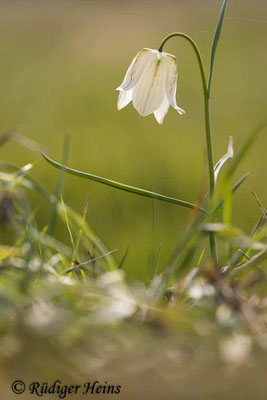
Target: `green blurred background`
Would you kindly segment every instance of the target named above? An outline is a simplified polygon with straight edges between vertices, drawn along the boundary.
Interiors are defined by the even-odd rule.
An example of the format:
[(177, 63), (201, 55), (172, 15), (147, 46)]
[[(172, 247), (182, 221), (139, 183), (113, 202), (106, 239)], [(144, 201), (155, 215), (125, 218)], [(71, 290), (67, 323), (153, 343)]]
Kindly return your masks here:
[[(162, 126), (158, 125), (153, 116), (142, 119), (130, 105), (118, 113), (116, 109), (117, 94), (114, 89), (120, 84), (132, 58), (143, 47), (157, 48), (165, 34), (178, 30), (190, 34), (200, 47), (206, 68), (209, 62), (212, 37), (222, 0), (104, 1), (100, 0), (52, 1), (0, 1), (0, 132), (13, 129), (45, 146), (52, 158), (60, 160), (65, 136), (69, 133), (71, 140), (69, 165), (75, 168), (193, 202), (197, 199), (205, 161), (205, 136), (203, 118), (203, 103), (200, 77), (195, 57), (187, 43), (175, 38), (169, 42), (165, 50), (177, 56), (179, 65), (178, 104), (187, 111), (182, 118), (171, 108)], [(267, 63), (267, 4), (265, 0), (230, 0), (216, 59), (211, 104), (215, 157), (215, 162), (226, 152), (229, 135), (233, 136), (236, 149), (255, 124), (266, 115)], [(90, 194), (88, 221), (109, 249), (119, 249), (115, 256), (119, 262), (129, 245), (125, 268), (133, 276), (146, 277), (158, 248), (162, 244), (161, 267), (186, 228), (191, 212), (174, 205), (151, 201), (91, 182), (68, 176), (65, 182), (64, 201), (81, 212), (86, 198)], [(248, 233), (260, 212), (248, 188), (253, 188), (265, 205), (267, 193), (265, 182), (267, 135), (265, 131), (236, 175), (236, 179), (249, 170), (251, 176), (234, 199), (234, 222)], [(57, 181), (57, 171), (34, 153), (14, 143), (9, 143), (0, 149), (0, 158), (23, 165), (38, 159), (31, 174), (53, 192)], [(41, 227), (47, 223), (49, 212), (48, 204), (42, 203), (39, 222)], [(67, 241), (66, 227), (58, 224), (57, 235)]]

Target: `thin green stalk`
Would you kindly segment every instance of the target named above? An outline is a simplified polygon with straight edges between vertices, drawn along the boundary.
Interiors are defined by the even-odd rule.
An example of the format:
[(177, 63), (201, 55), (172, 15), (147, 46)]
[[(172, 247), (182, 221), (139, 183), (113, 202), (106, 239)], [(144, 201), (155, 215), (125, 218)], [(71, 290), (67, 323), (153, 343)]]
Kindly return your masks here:
[[(209, 190), (210, 200), (213, 196), (215, 188), (214, 170), (212, 138), (210, 122), (209, 94), (205, 73), (201, 55), (199, 50), (196, 44), (191, 37), (183, 33), (179, 32), (174, 32), (164, 38), (159, 48), (159, 50), (161, 53), (166, 42), (170, 39), (174, 37), (179, 37), (183, 38), (189, 42), (193, 49), (196, 55), (200, 71), (202, 83), (204, 100), (205, 117), (205, 121), (206, 143), (208, 160), (209, 170)], [(217, 258), (216, 239), (214, 233), (210, 233), (209, 237), (211, 254), (213, 260), (217, 265)]]

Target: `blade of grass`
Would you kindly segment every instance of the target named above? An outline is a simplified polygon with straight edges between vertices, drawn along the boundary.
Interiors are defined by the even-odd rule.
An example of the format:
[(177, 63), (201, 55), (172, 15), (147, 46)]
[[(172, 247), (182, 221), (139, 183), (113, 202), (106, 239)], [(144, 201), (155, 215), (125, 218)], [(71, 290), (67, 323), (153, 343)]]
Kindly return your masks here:
[[(251, 248), (246, 246), (240, 249), (233, 255), (230, 261), (230, 267), (231, 269), (242, 261), (242, 259), (244, 256), (248, 257), (251, 251)], [(254, 226), (250, 235), (250, 239), (253, 240), (257, 235), (259, 231), (266, 221), (265, 214), (262, 214), (255, 226)]]
[(75, 246), (74, 243), (73, 237), (69, 224), (68, 217), (66, 209), (62, 195), (60, 193), (60, 197), (63, 210), (65, 218), (65, 221), (67, 228), (70, 238), (72, 246), (73, 250)]
[(8, 131), (1, 135), (0, 136), (0, 147), (6, 144), (7, 142), (12, 141), (17, 143), (23, 147), (38, 153), (42, 150), (42, 147), (36, 142), (29, 138), (14, 131)]
[[(254, 226), (250, 236), (251, 239), (255, 239), (258, 235), (261, 228), (262, 228), (266, 221), (266, 210), (259, 198), (256, 194), (251, 188), (250, 190), (252, 194), (256, 200), (260, 208), (261, 208), (262, 214), (256, 225)], [(231, 266), (235, 265), (241, 261), (241, 262), (246, 260), (242, 260), (242, 255), (238, 254), (237, 254), (233, 260), (231, 260)], [(250, 248), (243, 249), (239, 249), (239, 253), (243, 253), (245, 256), (249, 257), (250, 254), (252, 249), (249, 247)], [(233, 265), (232, 261), (236, 261)]]
[(201, 263), (202, 259), (203, 259), (206, 248), (204, 247), (200, 255), (197, 265), (198, 267)]
[(252, 258), (241, 265), (235, 268), (231, 271), (231, 274), (235, 274), (234, 275), (240, 272), (249, 267), (255, 267), (262, 262), (267, 258), (267, 250), (261, 250), (256, 256), (252, 257)]
[(266, 214), (267, 212), (265, 208), (257, 195), (251, 188), (250, 191), (255, 198), (263, 213), (264, 214)]
[(229, 166), (226, 172), (225, 177), (226, 179), (230, 179), (241, 162), (259, 135), (261, 131), (265, 128), (267, 124), (267, 120), (265, 120), (261, 122), (252, 130), (251, 134), (246, 138), (246, 139), (243, 145), (240, 149), (236, 154), (234, 158), (230, 161)]
[[(78, 230), (82, 228), (85, 236), (90, 244), (94, 243), (101, 254), (107, 254), (108, 250), (97, 236), (92, 230), (86, 221), (84, 221), (82, 217), (68, 206), (65, 203), (65, 207), (67, 211), (72, 228)], [(65, 216), (64, 211), (62, 205), (58, 199), (30, 176), (26, 173), (21, 183), (26, 189), (30, 189), (42, 196), (47, 200), (52, 203), (57, 204), (57, 211), (61, 219), (65, 222)], [(5, 162), (0, 160), (0, 168), (8, 170), (13, 172), (20, 171), (20, 167), (13, 163)], [(114, 270), (118, 268), (111, 254), (106, 259), (109, 270)]]
[[(157, 289), (155, 289), (155, 301), (160, 301), (164, 295), (165, 291), (173, 277), (177, 275), (176, 272), (181, 273), (185, 271), (187, 263), (192, 258), (195, 253), (197, 249), (197, 244), (202, 236), (201, 229), (201, 225), (203, 222), (202, 214), (198, 214), (196, 219), (186, 232), (182, 239), (173, 252), (167, 263), (161, 280), (159, 281)], [(249, 174), (245, 174), (232, 188), (232, 193), (235, 193), (246, 179)], [(220, 210), (224, 203), (223, 199), (211, 212), (209, 215), (214, 216)]]
[(210, 96), (211, 88), (211, 84), (213, 73), (214, 64), (216, 52), (221, 32), (223, 22), (226, 8), (228, 0), (224, 0), (220, 13), (215, 32), (213, 40), (211, 55), (210, 66), (208, 89), (209, 96)]
[[(78, 236), (76, 241), (74, 249), (72, 258), (72, 262), (77, 261), (79, 248), (80, 246), (81, 239), (83, 234), (83, 231), (82, 226), (79, 230)], [(89, 200), (89, 196), (88, 196), (85, 203), (83, 214), (84, 215), (82, 217), (84, 222), (86, 219), (88, 208)]]
[(172, 278), (178, 274), (181, 266), (183, 262), (183, 260), (188, 259), (187, 254), (191, 253), (191, 258), (195, 252), (195, 245), (198, 241), (198, 239), (201, 234), (200, 227), (202, 222), (201, 214), (198, 214), (193, 224), (191, 224), (174, 250), (166, 263), (165, 268), (163, 272), (162, 277), (158, 282), (157, 286), (154, 291), (155, 302), (159, 301), (163, 298), (167, 288)]
[(121, 261), (118, 266), (118, 269), (122, 269), (127, 256), (129, 251), (130, 246), (128, 245), (121, 260)]
[(83, 178), (95, 181), (118, 189), (124, 191), (146, 197), (152, 198), (166, 202), (172, 203), (180, 206), (192, 209), (197, 209), (205, 213), (205, 210), (191, 203), (160, 194), (156, 193), (143, 189), (131, 186), (98, 176), (70, 168), (59, 163), (51, 159), (43, 153), (41, 153), (45, 160), (55, 167), (63, 170), (67, 173)]
[(71, 257), (72, 252), (71, 251), (70, 247), (47, 235), (34, 230), (32, 233), (32, 238), (30, 239), (33, 239), (40, 243), (45, 247), (49, 247), (55, 250), (63, 255), (63, 254), (69, 257)]
[(229, 180), (226, 180), (225, 183), (225, 192), (224, 211), (224, 223), (228, 225), (231, 225), (232, 223), (232, 194), (231, 185)]
[(74, 266), (67, 269), (63, 271), (63, 274), (73, 272), (80, 269), (81, 268), (89, 264), (93, 263), (98, 260), (104, 258), (105, 258), (119, 250), (115, 249), (107, 253), (94, 258), (84, 262), (77, 264)]
[(251, 249), (257, 250), (266, 249), (267, 245), (259, 241), (261, 241), (267, 234), (267, 229), (260, 232), (256, 237), (252, 238), (244, 234), (241, 230), (234, 226), (222, 224), (223, 223), (206, 223), (208, 224), (203, 224), (202, 228), (203, 232), (209, 233), (210, 231), (215, 232), (223, 239), (232, 238), (241, 242), (240, 246), (246, 246), (251, 247)]
[[(247, 178), (249, 174), (248, 172), (247, 174), (246, 174), (240, 178), (232, 188), (232, 193), (235, 193), (238, 189), (243, 183)], [(222, 207), (224, 204), (224, 200), (221, 200), (212, 210), (210, 213), (211, 216), (213, 216), (218, 212), (219, 212)]]
[(230, 137), (228, 147), (227, 153), (222, 156), (222, 157), (215, 166), (214, 168), (214, 172), (215, 184), (217, 181), (217, 179), (220, 171), (223, 166), (229, 159), (233, 158), (234, 154), (233, 145), (233, 141), (232, 137)]
[[(174, 277), (176, 278), (187, 271), (190, 262), (194, 256), (197, 249), (202, 236), (203, 236), (202, 229), (203, 218), (199, 213), (195, 221), (189, 228), (176, 248), (173, 252), (171, 256), (166, 265), (165, 271), (156, 291), (155, 292), (156, 300), (160, 300), (164, 294), (167, 287), (169, 283)], [(235, 193), (248, 176), (246, 173), (232, 188), (232, 193)], [(220, 210), (224, 203), (223, 199), (213, 210), (209, 215), (213, 215)]]
[(153, 279), (157, 276), (159, 264), (160, 256), (161, 254), (162, 244), (160, 244), (159, 247), (156, 260), (155, 268), (154, 270), (152, 279)]
[[(55, 229), (56, 224), (57, 220), (57, 207), (55, 203), (53, 203), (52, 206), (50, 221), (48, 232), (48, 234), (52, 235)], [(58, 178), (58, 181), (56, 186), (55, 195), (56, 198), (59, 198), (61, 192), (63, 194), (64, 175), (65, 174), (63, 170), (60, 170)], [(69, 135), (66, 135), (64, 142), (63, 148), (62, 161), (63, 165), (68, 163), (69, 150), (70, 140)]]

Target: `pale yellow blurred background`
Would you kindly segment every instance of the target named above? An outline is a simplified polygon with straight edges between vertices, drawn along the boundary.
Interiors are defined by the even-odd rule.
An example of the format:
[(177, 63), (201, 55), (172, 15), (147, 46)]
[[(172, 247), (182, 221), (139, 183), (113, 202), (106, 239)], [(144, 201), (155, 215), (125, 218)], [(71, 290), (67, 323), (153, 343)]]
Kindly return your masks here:
[[(178, 39), (170, 40), (165, 49), (177, 56), (179, 65), (178, 104), (187, 111), (182, 118), (171, 108), (163, 125), (159, 126), (153, 117), (141, 118), (130, 105), (119, 113), (116, 109), (117, 96), (115, 89), (120, 83), (133, 56), (143, 47), (157, 48), (165, 35), (173, 31), (182, 31), (191, 35), (200, 47), (207, 69), (209, 61), (211, 44), (216, 22), (222, 2), (218, 0), (104, 1), (0, 1), (0, 133), (13, 129), (45, 146), (54, 159), (60, 160), (65, 135), (69, 134), (71, 138), (69, 165), (75, 168), (193, 202), (196, 201), (203, 171), (205, 152), (205, 140), (201, 83), (197, 63), (189, 45)], [(216, 162), (226, 150), (229, 136), (233, 135), (235, 148), (256, 123), (266, 115), (267, 83), (267, 3), (263, 0), (230, 0), (215, 64), (211, 106), (215, 154)], [(86, 198), (90, 194), (88, 221), (109, 249), (119, 249), (115, 256), (119, 262), (128, 246), (129, 251), (124, 267), (131, 275), (146, 278), (158, 248), (162, 244), (161, 267), (184, 231), (191, 212), (173, 205), (156, 202), (109, 188), (96, 183), (69, 176), (65, 180), (64, 201), (81, 212)], [(261, 212), (248, 188), (252, 188), (267, 205), (266, 170), (267, 131), (261, 137), (236, 175), (236, 179), (249, 170), (251, 176), (234, 199), (234, 222), (248, 233)], [(58, 173), (34, 153), (10, 142), (0, 149), (0, 158), (23, 165), (39, 158), (31, 174), (54, 192)], [(49, 213), (47, 204), (41, 203), (40, 228), (46, 224)], [(58, 225), (57, 235), (67, 241), (66, 227)]]

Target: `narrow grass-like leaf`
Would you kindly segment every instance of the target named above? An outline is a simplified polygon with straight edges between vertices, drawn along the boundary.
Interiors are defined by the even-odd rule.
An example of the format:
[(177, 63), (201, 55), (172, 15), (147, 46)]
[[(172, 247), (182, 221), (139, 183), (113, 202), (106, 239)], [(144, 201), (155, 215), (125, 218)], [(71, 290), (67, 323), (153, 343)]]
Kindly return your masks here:
[(122, 269), (125, 261), (127, 257), (129, 250), (130, 246), (128, 245), (119, 264), (118, 267), (118, 269)]
[(202, 229), (206, 233), (213, 232), (215, 233), (223, 239), (224, 238), (228, 239), (229, 238), (235, 239), (235, 238), (239, 239), (241, 246), (248, 246), (255, 250), (267, 249), (267, 245), (259, 241), (265, 237), (267, 233), (267, 229), (261, 232), (253, 239), (245, 235), (241, 230), (234, 226), (221, 223), (206, 223), (208, 224), (203, 224)]
[(207, 247), (204, 247), (200, 255), (197, 265), (198, 267), (200, 265), (204, 255), (206, 248)]
[(43, 153), (41, 153), (45, 160), (55, 167), (63, 170), (70, 174), (83, 178), (95, 181), (118, 189), (124, 191), (142, 196), (151, 198), (166, 202), (172, 203), (180, 206), (192, 209), (197, 209), (205, 213), (205, 210), (191, 203), (181, 200), (160, 194), (156, 193), (143, 189), (131, 186), (121, 183), (102, 177), (76, 170), (63, 165), (51, 159)]
[(265, 208), (257, 195), (251, 188), (250, 190), (252, 194), (255, 198), (263, 213), (263, 214), (267, 214), (266, 208)]
[(106, 254), (104, 254), (89, 260), (78, 264), (63, 271), (63, 274), (73, 272), (80, 269), (81, 268), (95, 262), (96, 261), (100, 259), (105, 258), (110, 255), (116, 252), (117, 250), (118, 249), (114, 249)]
[(226, 179), (231, 178), (233, 174), (243, 159), (254, 143), (260, 133), (267, 125), (267, 120), (264, 120), (258, 124), (248, 136), (238, 152), (236, 152), (235, 157), (232, 159), (226, 172)]
[(258, 124), (246, 138), (245, 140), (228, 164), (228, 166), (222, 179), (220, 183), (216, 188), (217, 188), (212, 204), (213, 208), (218, 201), (224, 192), (227, 180), (231, 180), (232, 177), (237, 168), (250, 149), (261, 132), (267, 125), (267, 120), (263, 120)]
[[(76, 241), (75, 246), (73, 251), (72, 262), (77, 261), (78, 257), (78, 254), (81, 240), (83, 233), (83, 231), (82, 226), (79, 230), (78, 236)], [(86, 218), (88, 209), (89, 199), (89, 195), (86, 200), (82, 217), (84, 222), (85, 220), (86, 222)]]
[(251, 258), (249, 255), (242, 251), (242, 249), (239, 249), (239, 252), (243, 255), (246, 260), (252, 259)]
[[(232, 257), (230, 261), (230, 268), (231, 268), (242, 262), (242, 258), (245, 256), (248, 257), (251, 251), (251, 248), (246, 246), (238, 250)], [(266, 219), (265, 214), (262, 214), (255, 226), (253, 228), (251, 233), (249, 237), (253, 240), (258, 234), (260, 230), (266, 221)]]
[(265, 260), (267, 257), (267, 250), (261, 250), (256, 256), (252, 257), (252, 258), (241, 265), (233, 269), (231, 273), (235, 275), (236, 274), (240, 272), (249, 267), (255, 267)]
[(231, 225), (229, 225), (222, 223), (207, 223), (202, 226), (202, 230), (205, 232), (214, 232), (226, 237), (240, 237), (244, 235), (241, 230)]
[(59, 252), (63, 255), (63, 254), (69, 257), (71, 256), (72, 252), (71, 248), (68, 246), (48, 235), (39, 232), (35, 230), (32, 233), (32, 238), (46, 247), (49, 247)]
[(65, 220), (67, 228), (70, 238), (73, 249), (74, 249), (74, 242), (72, 233), (70, 227), (68, 219), (68, 217), (66, 209), (62, 195), (60, 193), (60, 197), (63, 210), (65, 218)]
[[(232, 188), (232, 193), (235, 193), (238, 189), (243, 183), (247, 178), (249, 174), (250, 173), (247, 173), (236, 182), (236, 183)], [(213, 216), (218, 212), (219, 212), (222, 207), (224, 204), (224, 200), (221, 200), (213, 209), (210, 213), (211, 216)]]
[(15, 172), (14, 174), (17, 178), (22, 177), (27, 173), (28, 173), (30, 169), (32, 169), (34, 164), (32, 163), (28, 163), (30, 164), (27, 164), (21, 168), (20, 169), (20, 170)]
[(181, 274), (187, 270), (188, 262), (194, 255), (197, 247), (195, 243), (199, 244), (200, 236), (202, 235), (200, 227), (202, 222), (201, 214), (198, 214), (194, 222), (187, 230), (184, 234), (181, 240), (175, 248), (166, 264), (161, 279), (158, 280), (157, 288), (155, 288), (155, 301), (158, 301), (162, 299), (168, 286), (170, 283), (173, 277), (177, 278), (177, 275)]
[[(72, 228), (78, 230), (82, 229), (87, 240), (90, 244), (94, 243), (101, 254), (107, 254), (109, 251), (93, 231), (86, 221), (81, 216), (68, 206), (64, 204), (68, 214), (70, 224)], [(21, 182), (22, 186), (29, 190), (32, 190), (38, 194), (42, 196), (50, 202), (57, 204), (57, 211), (60, 218), (65, 222), (65, 214), (62, 205), (58, 199), (40, 184), (30, 176), (26, 174)], [(0, 169), (8, 170), (13, 172), (20, 171), (20, 167), (13, 163), (5, 162), (0, 160)], [(111, 254), (105, 258), (109, 270), (114, 270), (118, 268)]]
[[(48, 234), (52, 235), (54, 231), (56, 225), (57, 219), (57, 213), (56, 206), (55, 202), (52, 206), (51, 213), (50, 222), (48, 230)], [(55, 191), (55, 197), (58, 198), (63, 193), (64, 175), (64, 171), (60, 170), (58, 178), (58, 180)], [(69, 150), (69, 135), (66, 135), (64, 142), (63, 149), (62, 160), (63, 164), (67, 164), (68, 160)]]
[(233, 145), (233, 141), (232, 137), (230, 137), (228, 147), (227, 153), (222, 156), (222, 157), (215, 166), (214, 169), (214, 175), (215, 183), (216, 183), (218, 176), (219, 173), (224, 164), (230, 159), (233, 158), (234, 154)]
[(227, 2), (229, 0), (224, 0), (220, 13), (215, 32), (213, 40), (211, 55), (210, 66), (209, 80), (208, 87), (208, 92), (210, 96), (211, 87), (211, 84), (213, 73), (214, 64), (216, 51), (220, 36), (223, 22), (226, 8)]
[[(203, 214), (198, 214), (196, 219), (194, 222), (185, 233), (170, 257), (166, 264), (164, 273), (160, 281), (159, 281), (157, 289), (155, 289), (155, 301), (159, 301), (164, 295), (165, 291), (173, 277), (176, 277), (181, 274), (185, 272), (188, 268), (190, 261), (194, 255), (197, 249), (199, 241), (201, 240), (201, 236), (203, 235), (201, 231), (201, 225), (203, 222)], [(232, 188), (232, 193), (235, 193), (242, 184), (245, 181), (249, 174), (245, 174)], [(224, 204), (224, 199), (219, 203), (218, 203), (210, 213), (209, 216), (214, 217)]]
[(29, 138), (14, 131), (8, 131), (1, 135), (0, 136), (0, 147), (6, 144), (7, 142), (12, 141), (17, 143), (23, 147), (38, 153), (42, 150), (42, 147), (36, 142)]
[(4, 161), (1, 160), (0, 163), (0, 169), (4, 169), (10, 171), (17, 171), (21, 168), (20, 167), (13, 163)]
[(153, 274), (153, 278), (152, 279), (156, 278), (154, 277), (157, 276), (159, 264), (161, 252), (162, 246), (162, 244), (160, 244), (158, 251), (156, 260), (155, 267)]
[(224, 212), (224, 223), (228, 225), (231, 225), (232, 223), (232, 194), (231, 185), (229, 180), (226, 180), (224, 190), (225, 188), (225, 193)]

